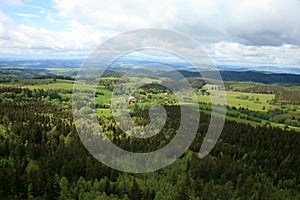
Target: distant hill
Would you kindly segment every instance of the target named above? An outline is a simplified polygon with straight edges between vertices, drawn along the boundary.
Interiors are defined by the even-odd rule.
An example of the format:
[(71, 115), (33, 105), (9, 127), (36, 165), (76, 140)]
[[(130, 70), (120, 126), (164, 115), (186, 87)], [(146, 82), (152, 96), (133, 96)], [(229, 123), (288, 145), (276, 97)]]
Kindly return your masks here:
[(6, 68), (10, 67), (15, 68), (31, 69), (35, 69), (40, 70), (40, 69), (59, 68), (75, 68), (75, 69), (79, 68), (83, 61), (84, 60), (79, 59), (69, 60), (1, 60), (0, 58), (0, 68)]
[(36, 70), (28, 69), (16, 69), (18, 68), (2, 69), (0, 67), (0, 78), (30, 78), (38, 76), (46, 76), (50, 75), (54, 76), (48, 70), (42, 69), (34, 69)]
[(287, 67), (269, 66), (251, 66), (247, 67), (243, 66), (237, 66), (221, 65), (217, 65), (217, 68), (222, 71), (238, 71), (240, 72), (253, 71), (265, 73), (270, 73), (289, 74), (299, 74), (300, 76), (300, 68), (296, 67)]
[(221, 71), (221, 75), (224, 81), (232, 81), (251, 82), (259, 82), (269, 84), (274, 83), (287, 84), (296, 85), (300, 85), (300, 75), (295, 74), (271, 73), (265, 74), (267, 73), (249, 71), (243, 72), (225, 71)]
[[(300, 75), (294, 74), (286, 74), (280, 73), (282, 74), (272, 73), (267, 73), (252, 71), (236, 72), (238, 71), (220, 71), (223, 81), (228, 81), (249, 82), (256, 82), (268, 84), (272, 84), (276, 83), (280, 84), (299, 85), (300, 85)], [(194, 72), (183, 70), (177, 70), (185, 77), (201, 77), (201, 74), (198, 72)], [(177, 73), (173, 71), (174, 72), (169, 72), (161, 73), (159, 76), (172, 78), (176, 80), (181, 80), (179, 79), (183, 78), (175, 74)], [(209, 74), (214, 72), (205, 72)]]
[[(22, 62), (22, 66), (12, 67), (7, 64), (0, 64), (0, 78), (30, 78), (40, 76), (55, 76), (57, 75), (74, 77), (77, 73), (79, 62), (78, 60), (72, 62), (64, 61), (71, 68), (64, 68), (62, 67), (64, 63), (60, 63), (59, 61), (49, 61), (53, 67), (55, 66), (59, 68), (53, 68), (41, 67), (40, 64), (45, 66), (47, 62), (45, 61), (41, 63), (36, 63), (36, 67), (31, 65), (27, 66)], [(220, 73), (222, 77), (223, 81), (253, 82), (256, 82), (268, 84), (275, 84), (300, 85), (300, 74), (274, 73), (269, 72), (249, 71), (222, 70), (221, 70)], [(144, 74), (147, 74), (153, 76), (168, 77), (174, 80), (180, 80), (184, 77), (201, 77), (201, 74), (198, 72), (183, 70), (178, 69), (177, 71), (149, 71), (145, 68), (141, 69), (137, 68), (133, 72)], [(119, 78), (122, 74), (122, 71), (127, 69), (116, 67), (106, 71), (104, 75), (107, 76), (112, 76), (117, 75)], [(211, 71), (206, 71), (207, 74), (214, 73)], [(180, 73), (178, 76), (178, 71)]]

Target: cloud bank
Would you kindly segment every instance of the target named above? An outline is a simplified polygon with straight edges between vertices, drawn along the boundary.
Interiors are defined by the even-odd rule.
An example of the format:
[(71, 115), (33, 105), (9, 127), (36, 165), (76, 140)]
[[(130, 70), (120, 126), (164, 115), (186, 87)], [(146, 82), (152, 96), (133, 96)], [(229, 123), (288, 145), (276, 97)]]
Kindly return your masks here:
[(36, 55), (65, 56), (80, 54), (87, 54), (100, 43), (114, 35), (122, 32), (140, 28), (165, 28), (181, 32), (194, 39), (204, 46), (210, 56), (215, 59), (217, 63), (225, 61), (236, 64), (275, 65), (299, 67), (300, 61), (299, 57), (300, 47), (300, 11), (300, 0), (255, 0), (251, 1), (239, 0), (218, 0), (214, 1), (208, 0), (188, 0), (184, 1), (176, 0), (154, 1), (129, 0), (125, 1), (119, 0), (106, 1), (84, 0), (54, 0), (48, 5), (39, 4), (26, 0), (0, 0), (0, 35), (1, 55), (9, 54), (14, 55), (29, 53)]

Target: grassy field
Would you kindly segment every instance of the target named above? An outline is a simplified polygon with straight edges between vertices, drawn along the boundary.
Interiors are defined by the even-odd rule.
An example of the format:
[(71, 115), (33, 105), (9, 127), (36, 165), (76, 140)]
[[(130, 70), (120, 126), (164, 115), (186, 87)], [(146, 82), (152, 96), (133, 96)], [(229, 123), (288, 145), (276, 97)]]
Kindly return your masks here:
[(9, 86), (22, 87), (32, 89), (72, 89), (73, 87), (74, 81), (69, 80), (65, 80), (57, 79), (56, 81), (53, 79), (20, 79), (16, 82), (10, 83), (1, 83), (0, 86)]
[(100, 108), (96, 109), (96, 112), (98, 116), (111, 116), (112, 114), (111, 115), (111, 110), (109, 109), (103, 108)]
[[(257, 111), (266, 111), (271, 108), (276, 108), (279, 106), (271, 105), (269, 102), (273, 99), (274, 99), (275, 94), (260, 94), (248, 93), (240, 92), (226, 91), (226, 104), (231, 107), (235, 106), (236, 107), (242, 107)], [(211, 97), (209, 96), (198, 95), (198, 101), (207, 103), (211, 103)]]
[[(235, 92), (231, 92), (227, 91), (226, 93), (227, 101), (227, 105), (232, 107), (233, 106), (240, 107), (244, 107), (250, 109), (250, 110), (265, 111), (274, 106), (270, 105), (269, 102), (276, 96), (273, 94), (255, 94), (251, 93)], [(265, 109), (262, 108), (264, 107)]]
[(112, 95), (112, 91), (111, 91), (107, 89), (102, 86), (98, 86), (97, 91), (99, 91), (103, 93), (103, 95), (97, 95), (95, 99), (95, 103), (104, 104), (109, 104), (110, 102), (111, 97)]
[[(250, 87), (249, 83), (230, 83), (230, 87), (235, 89), (235, 91), (226, 91), (226, 104), (231, 108), (235, 107), (237, 109), (242, 108), (266, 113), (270, 110), (279, 109), (283, 109), (282, 105), (274, 105), (271, 101), (275, 98), (275, 94), (263, 94), (247, 92), (236, 91), (236, 89), (243, 90)], [(0, 86), (12, 86), (33, 89), (42, 89), (46, 90), (50, 89), (71, 90), (73, 89), (74, 81), (70, 80), (55, 79), (18, 79), (20, 80), (8, 83), (1, 83)], [(235, 111), (231, 109), (227, 112), (233, 114), (233, 115), (225, 117), (229, 120), (234, 120), (238, 122), (249, 123), (254, 126), (267, 124), (271, 126), (278, 126), (282, 128), (287, 128), (287, 124), (281, 123), (277, 123), (261, 119), (261, 122), (253, 121), (245, 118), (235, 117), (233, 116), (240, 111)], [(97, 88), (97, 92), (101, 92), (95, 97), (95, 103), (100, 105), (111, 104), (110, 100), (112, 95), (112, 91), (104, 86), (100, 84)], [(285, 105), (284, 108), (285, 112), (279, 115), (280, 117), (288, 119), (300, 119), (299, 105)], [(163, 79), (155, 79), (139, 77), (134, 77), (129, 85), (134, 88), (136, 84), (139, 84), (143, 78), (143, 83), (150, 83), (154, 81), (159, 84)], [(207, 95), (202, 95), (200, 91), (197, 93), (198, 101), (209, 104), (207, 106), (211, 103), (211, 97)], [(72, 97), (72, 93), (68, 92), (67, 93), (61, 92), (60, 93), (63, 103), (67, 104), (71, 102)], [(107, 116), (111, 115), (111, 110), (108, 108), (96, 108), (96, 114), (103, 116)], [(156, 98), (148, 100), (150, 104), (161, 98), (167, 101), (173, 97), (160, 94), (156, 94)], [(215, 87), (212, 85), (206, 85), (205, 89), (212, 94), (214, 93), (209, 90)], [(289, 124), (288, 128), (294, 129), (300, 132), (300, 128), (290, 125)], [(104, 80), (116, 80), (116, 77), (105, 77)], [(292, 90), (300, 90), (299, 86), (288, 87)], [(203, 107), (202, 111), (207, 112), (205, 105), (200, 105)], [(266, 87), (264, 84), (257, 84), (262, 87)], [(267, 87), (277, 87), (279, 86), (268, 85)], [(89, 88), (88, 84), (83, 87)], [(59, 103), (57, 100), (53, 103)], [(217, 89), (213, 91), (217, 93)]]
[[(234, 106), (247, 108), (251, 110), (266, 111), (270, 108), (274, 108), (277, 106), (271, 105), (267, 103), (274, 99), (274, 94), (262, 94), (246, 93), (242, 92), (226, 91), (226, 97), (227, 105), (231, 107)], [(74, 81), (57, 79), (55, 82), (53, 79), (22, 79), (17, 82), (11, 83), (4, 83), (0, 84), (0, 86), (12, 86), (23, 87), (31, 89), (73, 89)], [(96, 103), (104, 103), (108, 104), (111, 97), (112, 92), (104, 87), (98, 86), (99, 90), (105, 94), (96, 96)], [(203, 102), (210, 103), (212, 99), (208, 96), (198, 95), (198, 101)], [(132, 84), (140, 82), (140, 78), (135, 78)], [(245, 84), (237, 83), (236, 86), (245, 87)], [(147, 82), (151, 82), (151, 79), (147, 78), (143, 81)], [(106, 80), (111, 78), (107, 77)], [(159, 80), (156, 82), (160, 82)]]

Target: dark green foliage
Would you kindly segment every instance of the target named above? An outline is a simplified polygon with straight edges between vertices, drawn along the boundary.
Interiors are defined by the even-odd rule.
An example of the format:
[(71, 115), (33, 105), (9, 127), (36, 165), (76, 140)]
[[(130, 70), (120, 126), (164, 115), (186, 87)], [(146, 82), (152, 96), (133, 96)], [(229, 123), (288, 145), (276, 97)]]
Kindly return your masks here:
[[(296, 74), (277, 74), (249, 71), (242, 72), (230, 71), (220, 71), (221, 76), (223, 81), (227, 81), (248, 82), (254, 82), (270, 84), (275, 83), (298, 85), (300, 84), (300, 76)], [(161, 74), (162, 77), (168, 77), (175, 80), (181, 80), (182, 78), (183, 77), (177, 75), (177, 73), (181, 73), (184, 77), (201, 77), (201, 75), (199, 72), (195, 72), (183, 70), (179, 70), (177, 71), (179, 72), (172, 71)], [(209, 76), (214, 77), (213, 74), (216, 72), (212, 72), (206, 71), (205, 73), (209, 78)]]
[(143, 195), (143, 191), (140, 188), (137, 182), (135, 177), (134, 177), (132, 185), (130, 189), (129, 196), (131, 200), (141, 199)]
[(60, 94), (59, 95), (60, 90), (49, 90), (37, 89), (31, 90), (27, 88), (13, 87), (0, 87), (0, 96), (3, 100), (8, 99), (12, 99), (15, 101), (23, 101), (40, 100), (43, 98), (49, 98), (49, 100), (57, 99), (61, 101), (62, 98)]
[[(71, 107), (58, 105), (36, 99), (22, 100), (26, 97), (44, 93), (43, 89), (34, 91), (19, 88), (1, 89), (3, 94), (8, 92), (20, 100), (10, 101), (2, 99), (0, 103), (0, 199), (25, 199), (29, 198), (44, 199), (153, 199), (189, 199), (199, 197), (199, 199), (295, 199), (299, 198), (300, 178), (300, 134), (296, 132), (263, 126), (254, 127), (232, 121), (227, 121), (219, 141), (210, 154), (202, 159), (198, 159), (198, 152), (201, 146), (203, 138), (208, 128), (210, 116), (201, 113), (201, 119), (197, 136), (187, 152), (177, 161), (164, 169), (151, 173), (135, 175), (116, 171), (107, 167), (100, 163), (89, 154), (81, 143), (72, 120)], [(127, 137), (116, 125), (111, 118), (98, 118), (104, 123), (105, 130), (113, 132), (109, 137), (114, 143), (125, 149), (137, 152), (146, 152), (153, 151), (159, 147), (162, 141), (166, 144), (172, 139), (179, 125), (180, 117), (180, 109), (174, 105), (166, 107), (168, 115), (166, 126), (161, 133), (146, 140)], [(142, 110), (132, 114), (142, 125), (150, 122), (146, 112)]]

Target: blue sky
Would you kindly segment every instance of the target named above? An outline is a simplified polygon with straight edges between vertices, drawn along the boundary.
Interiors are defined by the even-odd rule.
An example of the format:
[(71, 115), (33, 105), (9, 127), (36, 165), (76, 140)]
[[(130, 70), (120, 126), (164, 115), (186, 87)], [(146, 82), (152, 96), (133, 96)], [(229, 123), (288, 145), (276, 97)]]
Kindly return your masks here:
[(299, 68), (300, 64), (300, 1), (296, 0), (254, 0), (250, 1), (240, 0), (188, 0), (184, 1), (176, 0), (155, 1), (143, 0), (115, 0), (109, 1), (93, 0), (0, 0), (0, 58), (43, 58), (47, 59), (56, 58), (83, 58), (102, 42), (111, 37), (122, 32), (140, 28), (164, 28), (181, 32), (194, 39), (202, 45), (210, 57), (218, 64), (245, 66), (278, 66)]
[(45, 0), (31, 1), (11, 1), (1, 1), (0, 10), (5, 14), (11, 19), (11, 24), (7, 24), (7, 26), (13, 28), (14, 25), (19, 24), (25, 24), (36, 27), (40, 28), (44, 28), (57, 31), (62, 30), (67, 26), (68, 22), (64, 18), (57, 16), (58, 10), (53, 7), (53, 2)]

